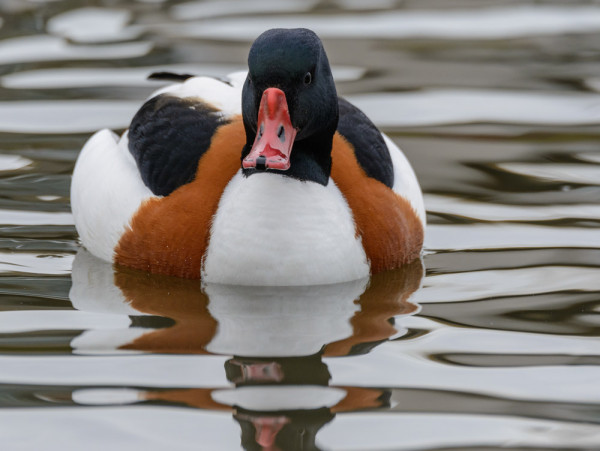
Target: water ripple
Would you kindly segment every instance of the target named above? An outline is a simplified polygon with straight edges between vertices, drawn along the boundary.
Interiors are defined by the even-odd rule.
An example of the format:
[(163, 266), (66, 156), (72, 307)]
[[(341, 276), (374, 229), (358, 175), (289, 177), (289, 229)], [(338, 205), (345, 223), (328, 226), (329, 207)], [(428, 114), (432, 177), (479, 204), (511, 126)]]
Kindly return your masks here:
[(64, 101), (36, 101), (0, 102), (0, 131), (18, 133), (42, 134), (47, 133), (78, 133), (91, 132), (104, 128), (118, 129), (127, 127), (131, 118), (139, 107), (139, 102), (129, 101), (76, 100)]
[(471, 9), (405, 11), (399, 10), (380, 13), (348, 14), (337, 13), (332, 21), (332, 16), (270, 15), (266, 16), (223, 19), (214, 19), (209, 22), (194, 22), (172, 25), (166, 29), (172, 36), (232, 40), (252, 40), (265, 29), (278, 27), (285, 28), (305, 27), (312, 29), (323, 38), (356, 38), (405, 39), (414, 38), (463, 40), (468, 39), (493, 40), (545, 35), (557, 35), (567, 33), (592, 33), (600, 30), (600, 8), (593, 6), (542, 6), (525, 5), (521, 6)]
[(143, 30), (138, 27), (126, 27), (132, 16), (131, 12), (121, 9), (112, 9), (88, 7), (68, 11), (53, 17), (47, 22), (47, 29), (49, 33), (62, 36), (74, 42), (85, 43), (112, 42), (137, 38), (141, 34)]
[(593, 292), (600, 291), (600, 281), (597, 268), (562, 266), (537, 267), (497, 270), (488, 270), (436, 275), (427, 278), (422, 289), (415, 296), (415, 301), (421, 304), (432, 302), (462, 302), (480, 299), (537, 294), (576, 290), (582, 292)]
[(10, 64), (31, 63), (45, 61), (92, 60), (109, 60), (139, 57), (147, 54), (153, 49), (153, 44), (149, 42), (141, 42), (121, 43), (108, 45), (78, 45), (70, 44), (63, 38), (47, 35), (35, 35), (1, 40), (0, 45), (0, 64)]
[(587, 125), (600, 123), (600, 95), (530, 91), (468, 90), (452, 90), (446, 89), (415, 92), (366, 94), (349, 96), (349, 99), (366, 112), (375, 123), (382, 127), (421, 126), (478, 123), (533, 124), (540, 125)]
[[(74, 223), (73, 217), (71, 213), (63, 212), (48, 212), (34, 211), (12, 210), (0, 209), (0, 225), (35, 225), (39, 226), (50, 225), (73, 225)], [(56, 196), (46, 196), (46, 199), (42, 198), (41, 200), (51, 201), (57, 199)]]
[(0, 252), (0, 273), (39, 274), (53, 275), (70, 274), (73, 258), (72, 254), (61, 253), (47, 254), (23, 252), (8, 253)]
[[(18, 72), (6, 75), (0, 78), (0, 84), (7, 88), (15, 89), (74, 88), (108, 86), (127, 86), (138, 87), (146, 85), (159, 86), (161, 82), (154, 80), (147, 80), (148, 75), (154, 72), (167, 71), (177, 73), (185, 73), (219, 77), (246, 69), (242, 64), (167, 64), (159, 66), (150, 66), (135, 68), (70, 68), (48, 69)], [(333, 65), (332, 70), (335, 79), (339, 82), (360, 80), (365, 74), (367, 69), (355, 66), (343, 66)]]
[(226, 0), (224, 1), (195, 1), (183, 3), (173, 6), (170, 10), (171, 16), (177, 20), (193, 20), (227, 16), (240, 16), (246, 14), (257, 14), (266, 13), (271, 14), (285, 12), (296, 12), (309, 11), (319, 2), (315, 0), (288, 0), (284, 2), (277, 0), (263, 0), (250, 2), (237, 0)]
[[(197, 410), (142, 406), (132, 406), (126, 409), (111, 407), (89, 407), (75, 414), (69, 409), (59, 408), (27, 409), (6, 409), (0, 412), (0, 420), (3, 425), (3, 439), (11, 444), (11, 449), (15, 451), (25, 451), (34, 449), (55, 450), (73, 449), (71, 445), (88, 443), (84, 447), (90, 451), (105, 451), (109, 449), (141, 449), (149, 451), (161, 451), (174, 448), (183, 451), (194, 451), (199, 449), (216, 450), (232, 450), (240, 448), (240, 427), (233, 419), (230, 412), (220, 413)], [(36, 424), (36, 434), (31, 433), (31, 424)]]
[(500, 354), (521, 355), (542, 355), (567, 354), (573, 356), (583, 356), (587, 355), (600, 356), (600, 351), (597, 345), (598, 341), (597, 337), (583, 337), (576, 335), (557, 335), (501, 330), (487, 330), (476, 328), (456, 328), (445, 325), (433, 320), (420, 317), (410, 317), (403, 320), (406, 327), (424, 329), (428, 330), (428, 334), (417, 339), (400, 341), (396, 343), (399, 351), (416, 355), (426, 355), (456, 353), (481, 354), (483, 350), (488, 355)]
[(432, 213), (458, 216), (478, 221), (510, 222), (549, 221), (565, 219), (575, 219), (600, 220), (600, 204), (595, 204), (543, 205), (508, 205), (495, 202), (482, 202), (468, 199), (441, 195), (427, 194), (424, 199), (428, 212)]
[(127, 328), (131, 323), (128, 317), (119, 315), (72, 311), (63, 311), (55, 310), (53, 311), (20, 311), (0, 312), (0, 334), (45, 330), (69, 330), (102, 329)]
[[(589, 391), (588, 386), (600, 376), (600, 367), (596, 365), (509, 367), (485, 368), (442, 364), (428, 359), (427, 356), (411, 356), (398, 352), (399, 348), (388, 343), (378, 347), (369, 354), (347, 359), (324, 359), (332, 374), (332, 384), (339, 386), (366, 386), (420, 388), (447, 390), (502, 396), (510, 399), (559, 401), (564, 402), (600, 403), (600, 393)], [(372, 370), (385, 365), (388, 370), (384, 372)]]
[(522, 224), (471, 224), (465, 225), (453, 224), (441, 225), (433, 224), (428, 226), (425, 241), (426, 249), (439, 251), (458, 250), (510, 249), (561, 248), (587, 248), (596, 249), (600, 248), (600, 242), (597, 229), (588, 228), (539, 226)]
[[(510, 437), (510, 448), (519, 447), (519, 449), (547, 449), (579, 447), (594, 447), (600, 440), (600, 426), (583, 424), (565, 425), (561, 422), (509, 417), (504, 415), (489, 416), (423, 413), (419, 415), (412, 414), (382, 415), (351, 414), (324, 428), (318, 439), (317, 443), (325, 449), (340, 450), (356, 450), (369, 449), (371, 444), (376, 442), (379, 449), (413, 450), (418, 449), (487, 449), (493, 447), (505, 448), (507, 444), (506, 437)], [(426, 431), (436, 431), (433, 435)]]
[(600, 185), (600, 166), (569, 163), (564, 164), (560, 163), (527, 163), (507, 162), (496, 165), (501, 169), (512, 173), (551, 181), (568, 183), (592, 185)]
[(13, 171), (25, 168), (31, 165), (33, 161), (27, 158), (22, 157), (18, 155), (4, 155), (0, 154), (0, 172), (9, 171)]

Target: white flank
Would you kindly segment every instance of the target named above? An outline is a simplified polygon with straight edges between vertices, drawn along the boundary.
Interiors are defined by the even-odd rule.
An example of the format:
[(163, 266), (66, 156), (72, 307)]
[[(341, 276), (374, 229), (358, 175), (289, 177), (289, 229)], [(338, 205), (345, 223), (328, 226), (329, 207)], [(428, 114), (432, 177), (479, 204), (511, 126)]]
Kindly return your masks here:
[(118, 136), (105, 128), (93, 135), (86, 143), (79, 156), (74, 170), (71, 188), (71, 203), (75, 224), (83, 244), (92, 254), (110, 263), (113, 258), (114, 249), (133, 215), (144, 201), (154, 196), (141, 179), (136, 165), (127, 147), (127, 133), (119, 140)]
[(426, 216), (422, 192), (414, 171), (406, 157), (403, 153), (389, 137), (382, 133), (385, 142), (391, 157), (394, 170), (394, 181), (393, 190), (399, 195), (409, 201), (411, 205), (417, 214), (424, 228), (426, 224)]
[(239, 171), (224, 191), (216, 214), (213, 221), (211, 237), (203, 270), (203, 280), (207, 282), (246, 285), (311, 285), (337, 283), (366, 277), (369, 273), (369, 266), (360, 240), (355, 237), (355, 226), (350, 209), (338, 188), (332, 181), (326, 187), (312, 182), (303, 182), (272, 173), (256, 174), (246, 178)]

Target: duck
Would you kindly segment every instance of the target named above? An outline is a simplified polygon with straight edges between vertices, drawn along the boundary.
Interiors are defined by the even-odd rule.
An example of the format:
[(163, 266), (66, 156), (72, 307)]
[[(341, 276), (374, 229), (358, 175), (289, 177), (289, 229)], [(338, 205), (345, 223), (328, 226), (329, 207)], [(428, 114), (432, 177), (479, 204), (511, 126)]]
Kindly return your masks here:
[(120, 136), (107, 129), (96, 132), (84, 145), (74, 167), (71, 188), (72, 214), (82, 245), (95, 256), (114, 265), (164, 275), (232, 285), (294, 286), (334, 284), (363, 278), (407, 264), (421, 256), (426, 223), (423, 197), (416, 175), (405, 155), (388, 136), (379, 131), (362, 111), (338, 95), (323, 43), (312, 30), (300, 29), (269, 29), (256, 38), (248, 53), (248, 72), (237, 72), (221, 78), (163, 73), (153, 75), (175, 81), (152, 94), (135, 114), (128, 129)]

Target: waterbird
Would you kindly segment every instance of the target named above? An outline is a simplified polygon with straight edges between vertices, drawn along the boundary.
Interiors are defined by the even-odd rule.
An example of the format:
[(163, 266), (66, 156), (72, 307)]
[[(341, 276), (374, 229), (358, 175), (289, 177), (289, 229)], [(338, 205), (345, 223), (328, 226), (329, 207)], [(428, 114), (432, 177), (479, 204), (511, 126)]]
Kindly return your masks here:
[(97, 131), (85, 144), (77, 160), (72, 178), (71, 199), (74, 221), (82, 243), (92, 254), (108, 262), (148, 272), (224, 284), (283, 286), (329, 284), (358, 279), (411, 262), (421, 255), (425, 225), (425, 213), (420, 186), (408, 160), (392, 140), (380, 132), (361, 110), (337, 95), (330, 65), (320, 38), (309, 29), (271, 29), (261, 34), (250, 47), (247, 72), (237, 72), (223, 78), (159, 73), (150, 77), (176, 81), (154, 93), (135, 114), (128, 129), (120, 137), (108, 129)]

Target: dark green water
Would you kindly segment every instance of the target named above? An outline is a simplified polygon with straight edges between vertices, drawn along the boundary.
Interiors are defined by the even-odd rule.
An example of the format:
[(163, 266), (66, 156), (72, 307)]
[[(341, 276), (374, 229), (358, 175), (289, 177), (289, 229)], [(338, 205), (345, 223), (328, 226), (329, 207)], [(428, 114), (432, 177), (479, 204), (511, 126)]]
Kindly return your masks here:
[[(49, 1), (5, 0), (0, 3), (0, 285), (0, 445), (7, 450), (321, 449), (358, 450), (559, 449), (594, 450), (600, 447), (600, 3), (596, 1), (476, 1), (472, 0), (282, 1)], [(207, 286), (112, 270), (79, 250), (69, 206), (70, 175), (79, 150), (91, 132), (106, 126), (121, 131), (144, 99), (159, 85), (144, 78), (155, 69), (219, 75), (243, 68), (250, 43), (262, 30), (276, 26), (312, 28), (322, 36), (338, 82), (338, 91), (360, 106), (407, 153), (424, 190), (429, 223), (423, 262), (370, 280), (334, 286), (279, 289)]]

